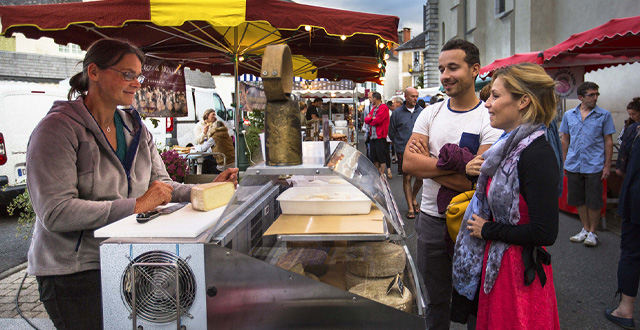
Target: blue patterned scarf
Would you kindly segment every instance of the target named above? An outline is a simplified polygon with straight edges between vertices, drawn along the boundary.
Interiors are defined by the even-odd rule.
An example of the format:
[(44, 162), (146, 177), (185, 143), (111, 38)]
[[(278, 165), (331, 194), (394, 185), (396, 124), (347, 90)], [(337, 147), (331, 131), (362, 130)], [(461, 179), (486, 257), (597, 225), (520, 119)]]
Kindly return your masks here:
[[(528, 124), (522, 124), (510, 133), (504, 135), (490, 148), (483, 155), (484, 161), (478, 181), (476, 191), (466, 211), (463, 219), (467, 220), (472, 218), (472, 214), (476, 214), (483, 218), (489, 220), (493, 215), (493, 221), (515, 225), (520, 222), (519, 203), (519, 197), (520, 191), (517, 166), (521, 152), (532, 142), (544, 133), (544, 126)], [(475, 294), (482, 275), (482, 267), (486, 244), (486, 240), (471, 237), (465, 220), (460, 228), (455, 247), (453, 262), (453, 285), (457, 292), (472, 301)], [(489, 251), (485, 274), (484, 289), (485, 294), (489, 293), (497, 277), (504, 252), (509, 248), (510, 244), (499, 241), (492, 241)], [(493, 178), (487, 196), (486, 191), (487, 183), (489, 178)]]

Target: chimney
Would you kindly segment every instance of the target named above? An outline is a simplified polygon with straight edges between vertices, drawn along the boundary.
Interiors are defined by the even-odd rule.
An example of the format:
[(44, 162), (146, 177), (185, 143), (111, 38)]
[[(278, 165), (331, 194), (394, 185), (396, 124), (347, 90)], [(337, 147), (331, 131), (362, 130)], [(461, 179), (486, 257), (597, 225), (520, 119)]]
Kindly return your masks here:
[(402, 43), (404, 43), (408, 42), (411, 38), (411, 28), (405, 27), (404, 27), (402, 31), (402, 39), (403, 37)]
[[(411, 39), (411, 28), (405, 27), (404, 27), (402, 31), (398, 31), (399, 36), (400, 40), (399, 39), (400, 44), (401, 44), (405, 43)], [(398, 56), (398, 52), (394, 49), (398, 47), (393, 47), (395, 48), (391, 49), (393, 51), (393, 55), (397, 57)], [(401, 36), (400, 34), (401, 32)]]

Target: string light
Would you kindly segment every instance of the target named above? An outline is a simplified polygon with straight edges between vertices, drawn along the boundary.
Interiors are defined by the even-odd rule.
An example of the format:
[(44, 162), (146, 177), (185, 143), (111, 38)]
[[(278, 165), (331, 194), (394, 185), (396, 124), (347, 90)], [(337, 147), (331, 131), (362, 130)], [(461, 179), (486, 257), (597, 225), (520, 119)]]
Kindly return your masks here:
[(382, 63), (378, 63), (378, 68), (382, 68)]
[(311, 31), (311, 26), (307, 25), (305, 27), (306, 32), (307, 31)]
[(241, 55), (240, 57), (239, 55), (238, 61), (240, 62), (244, 61), (244, 57)]
[(382, 50), (385, 46), (385, 44), (383, 43), (379, 43), (379, 46)]
[(344, 40), (342, 41), (346, 40), (347, 37), (344, 35), (343, 34), (340, 38), (342, 39), (340, 40)]
[(385, 60), (389, 59), (389, 54), (385, 54), (384, 57)]

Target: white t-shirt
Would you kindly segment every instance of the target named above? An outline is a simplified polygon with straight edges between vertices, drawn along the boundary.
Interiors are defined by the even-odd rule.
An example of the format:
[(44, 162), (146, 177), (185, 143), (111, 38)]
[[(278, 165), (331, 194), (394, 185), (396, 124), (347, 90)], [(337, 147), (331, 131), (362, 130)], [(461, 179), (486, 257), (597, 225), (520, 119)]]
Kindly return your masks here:
[[(431, 105), (421, 112), (415, 123), (413, 132), (424, 135), (429, 137), (429, 150), (432, 157), (437, 159), (441, 148), (447, 143), (454, 143), (462, 147), (468, 147), (471, 152), (476, 154), (480, 145), (493, 144), (501, 135), (504, 131), (490, 127), (489, 114), (482, 101), (473, 109), (465, 112), (454, 111), (449, 108), (449, 99)], [(424, 179), (421, 207), (421, 211), (436, 217), (444, 217), (444, 214), (438, 214), (436, 200), (440, 184), (431, 179)]]

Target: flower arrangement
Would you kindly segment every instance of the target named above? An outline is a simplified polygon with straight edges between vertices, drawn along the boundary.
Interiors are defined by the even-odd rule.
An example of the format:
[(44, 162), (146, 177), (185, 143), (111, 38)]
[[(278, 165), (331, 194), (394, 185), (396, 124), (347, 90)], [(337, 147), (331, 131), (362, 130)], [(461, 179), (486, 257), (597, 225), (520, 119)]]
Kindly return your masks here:
[(188, 165), (187, 160), (179, 155), (177, 151), (173, 150), (166, 150), (159, 153), (165, 165), (167, 172), (172, 180), (181, 182), (188, 173)]

